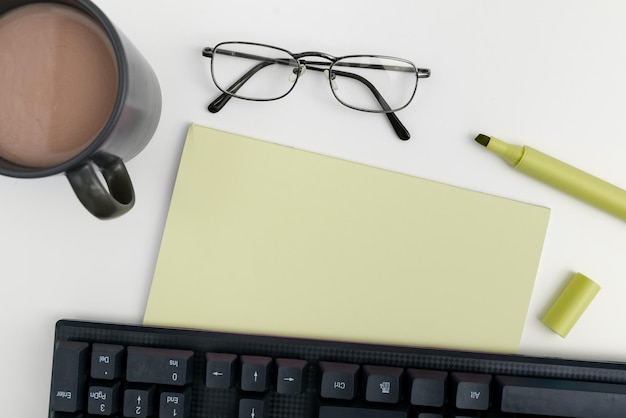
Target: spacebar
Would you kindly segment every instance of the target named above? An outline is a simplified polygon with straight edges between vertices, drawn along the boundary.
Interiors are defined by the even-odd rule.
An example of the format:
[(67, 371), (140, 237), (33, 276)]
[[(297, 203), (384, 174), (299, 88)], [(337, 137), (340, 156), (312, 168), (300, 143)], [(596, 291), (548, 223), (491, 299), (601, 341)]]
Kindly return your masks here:
[(626, 385), (618, 384), (521, 377), (507, 376), (497, 376), (496, 381), (501, 391), (501, 411), (523, 414), (580, 418), (590, 417), (617, 418), (624, 417), (626, 409)]
[(374, 409), (328, 406), (321, 406), (319, 412), (319, 418), (406, 418), (407, 416), (406, 412), (400, 411), (380, 410)]

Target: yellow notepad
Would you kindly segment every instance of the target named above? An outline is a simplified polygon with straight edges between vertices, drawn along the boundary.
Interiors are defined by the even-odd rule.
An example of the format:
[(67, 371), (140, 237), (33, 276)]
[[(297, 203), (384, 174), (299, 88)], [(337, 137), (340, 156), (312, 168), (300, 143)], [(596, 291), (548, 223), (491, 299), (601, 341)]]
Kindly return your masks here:
[(144, 323), (225, 331), (381, 343), (509, 352), (517, 352), (546, 231), (549, 209), (203, 127), (191, 125), (184, 148), (145, 315)]

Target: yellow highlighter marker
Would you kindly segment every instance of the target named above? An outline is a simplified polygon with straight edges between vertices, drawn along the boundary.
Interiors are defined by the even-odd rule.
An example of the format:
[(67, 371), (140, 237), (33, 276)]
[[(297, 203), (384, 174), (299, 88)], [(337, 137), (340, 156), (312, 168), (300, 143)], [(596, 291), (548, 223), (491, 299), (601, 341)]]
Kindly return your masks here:
[(480, 134), (474, 139), (480, 144), (503, 158), (516, 169), (547, 184), (620, 218), (626, 221), (626, 191), (618, 187), (527, 146), (520, 146), (509, 144), (496, 138)]

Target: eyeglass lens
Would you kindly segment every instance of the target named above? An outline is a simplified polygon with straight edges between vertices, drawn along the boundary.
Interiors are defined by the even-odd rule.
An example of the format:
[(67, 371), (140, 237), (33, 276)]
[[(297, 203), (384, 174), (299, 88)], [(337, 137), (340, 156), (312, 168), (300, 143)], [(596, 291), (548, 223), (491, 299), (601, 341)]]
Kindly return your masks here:
[(417, 70), (412, 64), (398, 59), (373, 56), (356, 56), (341, 59), (333, 64), (330, 71), (331, 85), (335, 97), (344, 105), (361, 110), (375, 112), (386, 112), (398, 110), (409, 104), (415, 92), (417, 83)]
[(299, 64), (290, 54), (283, 50), (267, 46), (242, 43), (223, 43), (214, 49), (212, 60), (212, 76), (216, 85), (219, 89), (236, 97), (255, 100), (273, 100), (283, 97), (294, 87), (296, 76), (299, 69)]

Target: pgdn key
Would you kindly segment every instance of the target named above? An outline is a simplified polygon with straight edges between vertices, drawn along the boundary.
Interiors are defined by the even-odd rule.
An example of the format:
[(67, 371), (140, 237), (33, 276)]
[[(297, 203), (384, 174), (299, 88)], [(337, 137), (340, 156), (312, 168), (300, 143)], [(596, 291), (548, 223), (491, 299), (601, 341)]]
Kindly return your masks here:
[(193, 358), (193, 351), (142, 347), (128, 347), (127, 368), (126, 377), (129, 382), (160, 384), (178, 386), (184, 386), (192, 382)]

